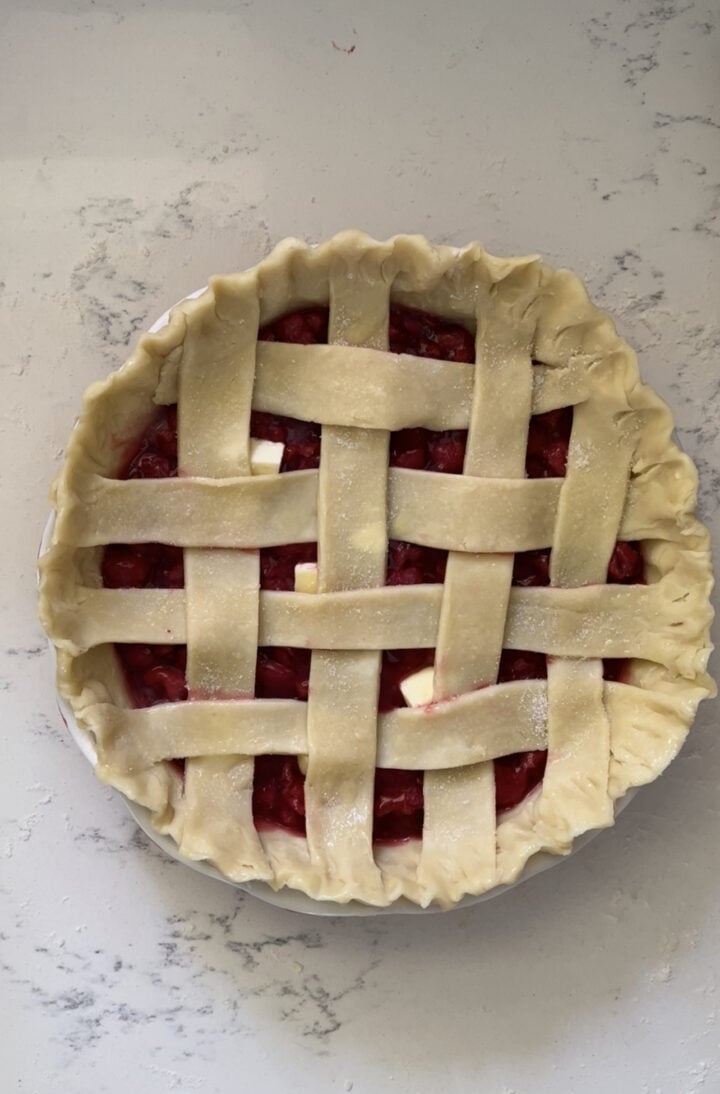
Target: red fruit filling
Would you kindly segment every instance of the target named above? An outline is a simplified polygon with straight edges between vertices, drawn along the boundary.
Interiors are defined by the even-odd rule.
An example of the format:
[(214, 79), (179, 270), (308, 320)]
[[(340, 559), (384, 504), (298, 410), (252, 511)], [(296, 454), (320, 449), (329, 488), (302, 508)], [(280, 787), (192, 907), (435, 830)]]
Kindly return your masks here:
[(305, 835), (304, 777), (299, 768), (297, 757), (280, 755), (262, 755), (255, 758), (253, 781), (253, 814), (256, 826), (260, 830), (279, 826), (301, 835)]
[(475, 362), (475, 343), (473, 334), (459, 323), (433, 315), (418, 309), (391, 304), (389, 317), (388, 344), (390, 352), (471, 364)]
[(374, 808), (373, 841), (380, 843), (391, 844), (421, 837), (424, 817), (423, 773), (419, 771), (394, 769), (376, 769), (374, 789)]
[(565, 477), (568, 451), (573, 418), (572, 406), (530, 417), (526, 455), (526, 474), (528, 478)]
[(411, 674), (434, 664), (434, 649), (402, 649), (400, 650), (387, 650), (382, 652), (379, 700), (379, 711), (384, 712), (406, 706), (399, 684)]
[(251, 414), (251, 436), (259, 439), (277, 442), (281, 442), (285, 445), (280, 472), (314, 469), (318, 468), (320, 459), (320, 426), (315, 423), (304, 422), (292, 418), (254, 411)]
[(260, 328), (257, 338), (262, 341), (279, 342), (298, 344), (324, 344), (328, 343), (329, 308), (325, 305), (308, 307), (291, 312), (276, 319)]
[(505, 812), (520, 803), (543, 779), (547, 761), (547, 752), (543, 750), (517, 753), (494, 760), (496, 807), (498, 813)]
[(110, 588), (184, 588), (184, 569), (182, 548), (158, 543), (148, 543), (136, 545), (109, 545), (105, 550), (102, 562), (102, 576), (104, 586)]
[(389, 540), (386, 581), (386, 585), (404, 585), (426, 583), (444, 583), (448, 551), (422, 546), (402, 541)]
[(310, 662), (310, 650), (286, 647), (259, 648), (256, 669), (255, 694), (257, 698), (293, 699), (307, 701), (309, 686)]
[(295, 583), (295, 567), (298, 563), (317, 563), (317, 543), (303, 543), (260, 549), (260, 585), (262, 589), (280, 591), (293, 591)]
[(125, 459), (118, 475), (120, 479), (137, 479), (173, 477), (177, 475), (177, 407), (173, 405), (159, 407), (154, 418), (136, 443), (132, 444), (125, 453)]
[[(186, 700), (185, 646), (116, 645), (132, 705), (139, 707)], [(254, 771), (253, 812), (258, 828), (279, 826), (302, 835), (305, 831), (304, 778), (295, 756), (257, 756)], [(392, 352), (471, 364), (475, 359), (474, 337), (464, 326), (409, 307), (390, 307), (389, 348)], [(102, 563), (103, 584), (110, 588), (181, 588), (184, 583), (182, 548), (153, 543), (136, 545), (111, 544), (106, 548)], [(376, 769), (373, 837), (376, 842), (392, 843), (421, 836), (423, 820), (423, 774), (417, 771)], [(462, 474), (467, 437), (464, 430), (436, 431), (411, 427), (391, 434), (390, 466), (452, 474)], [(177, 408), (161, 407), (137, 443), (126, 453), (118, 478), (168, 478), (177, 474)], [(525, 471), (529, 478), (565, 476), (573, 408), (564, 408), (530, 418)], [(320, 425), (262, 412), (251, 413), (251, 436), (285, 444), (280, 472), (318, 468), (320, 457)], [(308, 700), (310, 651), (286, 647), (258, 649), (255, 693), (257, 697)], [(545, 750), (504, 756), (494, 762), (498, 813), (516, 806), (542, 781), (547, 758)], [(386, 584), (443, 583), (448, 552), (400, 541), (389, 541)], [(279, 318), (260, 329), (260, 340), (318, 345), (328, 341), (328, 308), (311, 306)], [(408, 675), (434, 663), (433, 649), (383, 651), (379, 701), (380, 712), (405, 706), (399, 683)], [(260, 582), (265, 590), (293, 590), (296, 564), (317, 561), (317, 544), (293, 544), (260, 550)], [(547, 677), (546, 656), (535, 652), (503, 650), (497, 683)], [(618, 542), (608, 567), (608, 583), (632, 584), (644, 581), (643, 557), (637, 543)], [(512, 583), (521, 587), (549, 585), (549, 548), (515, 555)], [(604, 662), (606, 680), (623, 680), (628, 663), (622, 659)], [(180, 758), (171, 762), (180, 774), (185, 762)]]
[(186, 646), (170, 645), (117, 644), (115, 648), (121, 665), (132, 705), (137, 708), (152, 706), (163, 703), (184, 701), (188, 697), (185, 675), (186, 663)]

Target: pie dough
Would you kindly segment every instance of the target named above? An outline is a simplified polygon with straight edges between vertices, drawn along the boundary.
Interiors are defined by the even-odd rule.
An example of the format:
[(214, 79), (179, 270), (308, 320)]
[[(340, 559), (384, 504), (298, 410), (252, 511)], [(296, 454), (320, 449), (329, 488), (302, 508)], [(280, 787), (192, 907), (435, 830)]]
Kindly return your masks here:
[[(636, 357), (572, 273), (548, 268), (536, 257), (495, 259), (476, 243), (458, 250), (408, 235), (381, 242), (350, 230), (315, 248), (289, 238), (249, 272), (214, 278), (204, 295), (175, 307), (164, 330), (145, 336), (123, 368), (89, 389), (52, 494), (57, 515), (52, 545), (41, 559), (40, 615), (57, 652), (59, 690), (96, 743), (98, 776), (150, 810), (157, 831), (170, 834), (188, 859), (208, 859), (230, 879), (296, 888), (319, 900), (387, 905), (399, 898), (445, 906), (518, 878), (529, 858), (539, 851), (567, 854), (576, 835), (613, 823), (613, 803), (629, 789), (655, 779), (681, 747), (700, 700), (715, 691), (705, 669), (709, 651), (711, 569), (707, 532), (694, 516), (697, 472), (673, 441), (669, 408), (639, 378)], [(187, 643), (189, 701), (132, 710), (113, 651), (113, 643)], [(252, 813), (253, 757), (269, 752), (299, 756), (305, 769), (306, 839), (279, 829), (256, 832)], [(386, 349), (390, 299), (463, 323), (476, 331), (476, 365), (388, 353)], [(375, 766), (423, 770), (425, 814), (423, 840), (390, 847), (372, 845)], [(102, 546), (114, 543), (170, 543), (184, 548), (185, 589), (102, 588)], [(274, 474), (267, 449), (252, 463), (251, 408), (322, 424), (320, 470)], [(122, 447), (142, 432), (158, 404), (178, 404), (180, 478), (123, 481), (116, 478)], [(463, 476), (387, 467), (390, 431), (414, 427), (469, 430)], [(433, 704), (377, 714), (381, 650), (436, 647)], [(312, 649), (309, 701), (253, 699), (257, 646), (292, 646)], [(567, 406), (575, 408), (566, 477), (524, 478), (529, 416)], [(492, 758), (541, 747), (550, 753), (542, 785), (511, 812), (496, 818)], [(259, 591), (259, 547), (318, 541), (317, 577), (298, 592)], [(445, 585), (384, 586), (388, 537), (449, 550)], [(311, 346), (257, 341), (259, 326), (295, 309), (330, 303), (329, 345)], [(642, 541), (647, 584), (629, 586), (604, 584), (616, 540)], [(502, 648), (547, 653), (548, 679), (495, 684)], [(551, 547), (550, 588), (510, 588), (514, 552)], [(603, 681), (602, 658), (631, 658), (628, 683)], [(184, 785), (166, 760), (186, 757)]]

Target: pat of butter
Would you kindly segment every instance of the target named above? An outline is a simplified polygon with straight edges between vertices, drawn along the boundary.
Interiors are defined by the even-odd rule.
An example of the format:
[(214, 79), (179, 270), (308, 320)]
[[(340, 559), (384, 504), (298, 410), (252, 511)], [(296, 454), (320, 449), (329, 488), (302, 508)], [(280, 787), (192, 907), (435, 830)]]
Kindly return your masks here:
[(433, 700), (434, 678), (434, 668), (429, 666), (407, 677), (399, 683), (400, 690), (408, 706), (415, 707), (429, 705)]
[(295, 591), (306, 593), (317, 593), (318, 585), (318, 568), (316, 563), (300, 563), (295, 566), (294, 574), (295, 576)]
[(250, 438), (250, 457), (251, 471), (253, 475), (279, 474), (284, 450), (284, 443)]

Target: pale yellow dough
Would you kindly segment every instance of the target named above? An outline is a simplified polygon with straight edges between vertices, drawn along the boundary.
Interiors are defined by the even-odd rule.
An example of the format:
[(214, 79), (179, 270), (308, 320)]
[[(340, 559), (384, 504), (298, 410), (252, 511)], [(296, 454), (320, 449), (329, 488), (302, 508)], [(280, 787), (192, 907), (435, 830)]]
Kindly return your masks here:
[[(41, 560), (40, 614), (57, 651), (59, 689), (96, 743), (98, 776), (150, 809), (158, 831), (171, 834), (186, 857), (212, 861), (229, 879), (292, 886), (319, 900), (387, 905), (399, 898), (447, 906), (517, 878), (536, 851), (567, 853), (578, 834), (612, 823), (614, 800), (658, 775), (681, 747), (699, 701), (715, 691), (708, 675), (711, 572), (707, 532), (695, 518), (696, 472), (673, 442), (671, 412), (639, 378), (635, 356), (571, 272), (549, 269), (536, 257), (498, 260), (474, 243), (457, 251), (408, 235), (382, 242), (350, 230), (317, 247), (286, 239), (254, 270), (213, 280), (205, 295), (176, 307), (166, 328), (143, 338), (123, 369), (90, 388), (53, 492), (57, 518), (52, 545)], [(190, 702), (131, 710), (110, 649), (113, 642), (187, 643)], [(266, 753), (297, 754), (306, 773), (307, 839), (278, 830), (257, 834), (252, 821), (253, 757)], [(387, 353), (390, 299), (466, 323), (477, 332), (475, 366)], [(422, 844), (375, 849), (371, 835), (375, 765), (425, 770), (425, 823)], [(185, 548), (185, 590), (102, 589), (99, 564), (104, 543), (173, 543)], [(321, 470), (279, 474), (251, 459), (250, 408), (322, 423)], [(118, 442), (138, 436), (158, 403), (179, 405), (179, 479), (117, 481)], [(387, 467), (390, 431), (412, 426), (470, 430), (463, 477)], [(377, 715), (380, 650), (436, 646), (433, 703)], [(309, 702), (252, 699), (257, 646), (290, 645), (313, 649)], [(566, 478), (525, 480), (524, 457), (529, 416), (568, 405), (575, 407)], [(496, 822), (492, 759), (536, 747), (550, 750), (542, 787)], [(318, 576), (301, 592), (260, 592), (258, 547), (318, 541)], [(449, 550), (445, 586), (383, 587), (388, 537)], [(329, 346), (257, 343), (258, 325), (313, 302), (330, 306)], [(608, 562), (617, 539), (642, 540), (648, 585), (605, 586)], [(537, 650), (548, 655), (548, 680), (495, 684), (501, 649)], [(510, 588), (514, 552), (552, 547), (550, 588)], [(601, 658), (633, 658), (629, 684), (603, 682)], [(186, 757), (184, 789), (165, 761)]]

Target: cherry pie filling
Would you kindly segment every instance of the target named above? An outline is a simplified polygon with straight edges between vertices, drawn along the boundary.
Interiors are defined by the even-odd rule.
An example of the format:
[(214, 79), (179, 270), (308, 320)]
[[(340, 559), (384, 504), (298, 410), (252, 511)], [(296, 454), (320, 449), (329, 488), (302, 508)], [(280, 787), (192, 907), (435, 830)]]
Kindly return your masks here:
[[(187, 700), (185, 646), (118, 644), (116, 649), (131, 703), (136, 707)], [(256, 828), (281, 827), (297, 834), (305, 834), (304, 779), (297, 757), (281, 755), (257, 756), (254, 768), (253, 812)], [(390, 308), (389, 349), (393, 352), (465, 363), (476, 361), (473, 335), (461, 325), (415, 309), (396, 305)], [(110, 588), (183, 588), (183, 548), (156, 543), (136, 545), (112, 544), (106, 547), (102, 562), (103, 585)], [(392, 844), (421, 836), (423, 821), (423, 772), (377, 769), (375, 777), (373, 841)], [(462, 474), (467, 434), (464, 430), (436, 431), (412, 427), (391, 434), (390, 466)], [(160, 407), (153, 421), (127, 455), (118, 478), (164, 478), (177, 475), (177, 415), (175, 406)], [(528, 478), (561, 477), (565, 474), (573, 408), (564, 408), (530, 418), (525, 470)], [(258, 649), (255, 697), (308, 700), (310, 650), (285, 647)], [(251, 417), (251, 436), (284, 444), (280, 473), (320, 466), (320, 425), (255, 411)], [(548, 756), (544, 750), (507, 755), (494, 761), (497, 813), (502, 813), (519, 804), (542, 781)], [(403, 585), (444, 582), (447, 551), (391, 540), (388, 548), (386, 585)], [(383, 650), (379, 700), (381, 713), (406, 705), (399, 685), (407, 676), (434, 663), (434, 649)], [(328, 308), (313, 307), (291, 312), (260, 329), (260, 340), (319, 345), (328, 340)], [(317, 544), (292, 544), (260, 549), (260, 585), (266, 590), (294, 590), (296, 564), (317, 561)], [(547, 678), (546, 655), (534, 652), (503, 650), (497, 682)], [(638, 543), (618, 542), (609, 563), (608, 583), (628, 584), (644, 582), (643, 558)], [(523, 552), (515, 556), (512, 583), (518, 586), (548, 586), (550, 549)], [(604, 662), (605, 679), (622, 680), (626, 661)], [(181, 776), (184, 759), (171, 761)]]

